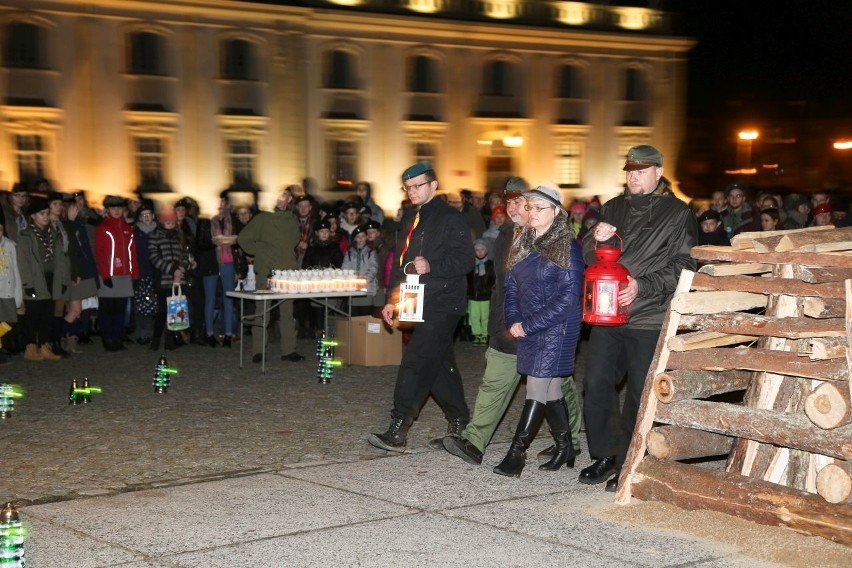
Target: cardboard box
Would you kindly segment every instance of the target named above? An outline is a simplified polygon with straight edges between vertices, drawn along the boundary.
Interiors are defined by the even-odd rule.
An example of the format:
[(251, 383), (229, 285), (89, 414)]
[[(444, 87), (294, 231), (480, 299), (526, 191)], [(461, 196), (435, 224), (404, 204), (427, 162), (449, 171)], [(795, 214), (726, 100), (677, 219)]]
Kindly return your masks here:
[[(351, 344), (351, 359), (349, 363), (353, 365), (372, 366), (399, 365), (401, 361), (402, 351), (402, 334), (397, 328), (388, 328), (382, 320), (371, 316), (352, 317), (351, 324), (352, 333)], [(345, 361), (350, 343), (346, 319), (340, 319), (335, 322), (335, 333), (338, 344), (335, 350), (335, 357)]]

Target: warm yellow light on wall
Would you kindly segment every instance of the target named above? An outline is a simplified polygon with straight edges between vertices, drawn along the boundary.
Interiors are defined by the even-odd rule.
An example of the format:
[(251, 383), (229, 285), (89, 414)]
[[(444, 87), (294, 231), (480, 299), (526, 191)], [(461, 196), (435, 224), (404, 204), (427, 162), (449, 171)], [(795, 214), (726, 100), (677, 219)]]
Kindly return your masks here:
[(558, 2), (553, 5), (556, 10), (556, 19), (560, 22), (569, 25), (574, 25), (578, 26), (583, 25), (589, 22), (591, 18), (591, 8), (588, 4), (581, 2)]
[(523, 146), (523, 137), (519, 134), (511, 135), (503, 138), (503, 146), (511, 148), (517, 148)]
[(609, 9), (614, 11), (618, 17), (617, 20), (619, 27), (630, 30), (642, 30), (652, 27), (652, 23), (658, 16), (656, 12), (645, 8), (631, 7), (613, 7)]
[(364, 3), (364, 0), (329, 0), (331, 3), (344, 6), (358, 6)]
[(509, 19), (517, 17), (520, 15), (522, 1), (518, 0), (487, 0), (482, 2), (484, 15), (491, 18), (498, 19)]
[(746, 141), (751, 141), (756, 140), (759, 136), (759, 132), (755, 130), (743, 130), (738, 132), (738, 139)]
[(833, 148), (840, 150), (848, 150), (852, 149), (852, 140), (841, 140), (833, 143)]
[(407, 8), (415, 12), (431, 14), (440, 12), (444, 3), (444, 0), (406, 0), (405, 5)]
[(489, 146), (493, 144), (493, 141), (491, 140), (482, 139), (478, 139), (477, 142), (478, 145), (485, 145)]

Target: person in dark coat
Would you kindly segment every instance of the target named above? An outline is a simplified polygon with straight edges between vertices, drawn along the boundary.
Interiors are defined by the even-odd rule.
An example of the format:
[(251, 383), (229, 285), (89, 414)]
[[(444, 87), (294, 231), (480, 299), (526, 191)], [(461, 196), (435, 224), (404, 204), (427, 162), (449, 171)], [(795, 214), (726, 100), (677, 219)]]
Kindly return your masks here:
[[(173, 210), (165, 209), (159, 215), (160, 226), (149, 235), (148, 255), (156, 274), (155, 283), (158, 306), (154, 321), (153, 337), (149, 347), (153, 352), (159, 350), (160, 341), (166, 327), (167, 313), (167, 300), (171, 293), (174, 285), (184, 284), (192, 263), (186, 243), (186, 234), (178, 227), (176, 215)], [(174, 333), (170, 332), (165, 335), (164, 347), (170, 351), (177, 346)]]
[(510, 250), (505, 287), (504, 314), (505, 325), (516, 340), (518, 372), (527, 375), (527, 398), (511, 444), (505, 458), (493, 469), (494, 473), (519, 477), (525, 465), (526, 452), (542, 420), (546, 416), (556, 447), (553, 457), (539, 469), (554, 471), (574, 460), (575, 452), (572, 444), (570, 422), (562, 391), (562, 377), (573, 375), (576, 349), (581, 327), (581, 302), (584, 264), (581, 251), (561, 204), (561, 193), (555, 185), (545, 184), (524, 193), (529, 214), (529, 223)]
[[(624, 168), (627, 184), (624, 193), (608, 201), (601, 209), (601, 219), (583, 240), (583, 255), (588, 264), (596, 262), (595, 248), (599, 245), (621, 246), (616, 234), (623, 240), (623, 253), (618, 262), (630, 271), (628, 285), (618, 293), (618, 304), (628, 307), (629, 321), (621, 326), (592, 326), (587, 352), (584, 382), (584, 414), (590, 453), (595, 461), (580, 472), (579, 481), (586, 484), (606, 483), (607, 491), (615, 491), (636, 421), (640, 401), (647, 374), (653, 359), (667, 309), (683, 269), (696, 270), (696, 261), (689, 255), (698, 238), (698, 225), (692, 209), (673, 194), (670, 183), (663, 175), (663, 156), (655, 147), (639, 144), (628, 151)], [(627, 390), (623, 410), (619, 414), (616, 387), (623, 379), (627, 373)]]
[(495, 278), (494, 264), (489, 255), (489, 243), (484, 239), (477, 239), (474, 243), (476, 262), (474, 269), (468, 276), (468, 315), (474, 345), (488, 345), (488, 324), (491, 296)]
[[(389, 289), (395, 292), (408, 273), (417, 274), (424, 287), (423, 321), (415, 323), (411, 338), (403, 354), (397, 377), (390, 425), (385, 433), (372, 433), (368, 439), (369, 444), (391, 451), (404, 451), (409, 429), (430, 393), (441, 407), (448, 422), (448, 434), (459, 435), (469, 420), (469, 410), (465, 401), (462, 380), (455, 359), (453, 340), (454, 332), (466, 309), (466, 276), (474, 267), (474, 254), (468, 228), (463, 216), (438, 197), (438, 181), (430, 162), (419, 162), (406, 169), (402, 176), (403, 187), (411, 201), (419, 209), (401, 242)], [(392, 325), (398, 299), (389, 299), (381, 312), (387, 325)], [(432, 440), (440, 448), (442, 439)]]
[(730, 246), (730, 240), (725, 230), (720, 213), (712, 209), (709, 209), (701, 214), (697, 220), (701, 229), (698, 238), (697, 245), (707, 245)]

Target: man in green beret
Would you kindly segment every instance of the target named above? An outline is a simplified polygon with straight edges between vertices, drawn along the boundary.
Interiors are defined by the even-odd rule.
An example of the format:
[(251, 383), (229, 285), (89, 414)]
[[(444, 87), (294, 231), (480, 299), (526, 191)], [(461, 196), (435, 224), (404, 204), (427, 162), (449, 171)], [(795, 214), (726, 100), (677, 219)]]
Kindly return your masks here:
[(430, 393), (442, 409), (448, 421), (448, 434), (458, 436), (469, 421), (469, 410), (465, 401), (462, 380), (455, 360), (453, 334), (464, 313), (467, 305), (466, 276), (474, 267), (474, 251), (467, 224), (462, 214), (437, 196), (438, 182), (431, 162), (417, 162), (402, 173), (403, 190), (418, 211), (410, 226), (401, 233), (405, 236), (399, 244), (389, 288), (389, 300), (382, 310), (383, 319), (391, 326), (394, 318), (399, 286), (406, 278), (406, 273), (419, 275), (419, 282), (424, 285), (423, 322), (416, 323), (400, 364), (394, 394), (390, 425), (385, 433), (372, 433), (368, 439), (370, 444), (382, 449), (401, 452), (405, 450), (408, 431)]

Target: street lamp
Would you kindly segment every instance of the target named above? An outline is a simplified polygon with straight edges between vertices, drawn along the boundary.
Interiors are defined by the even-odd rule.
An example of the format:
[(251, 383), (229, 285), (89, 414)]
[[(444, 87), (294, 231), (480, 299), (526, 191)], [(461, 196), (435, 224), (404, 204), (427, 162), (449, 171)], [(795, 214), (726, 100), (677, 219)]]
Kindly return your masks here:
[(754, 140), (758, 139), (759, 135), (759, 131), (752, 129), (747, 130), (742, 130), (738, 132), (737, 157), (738, 167), (742, 169), (747, 169), (751, 168), (751, 163), (752, 145)]

